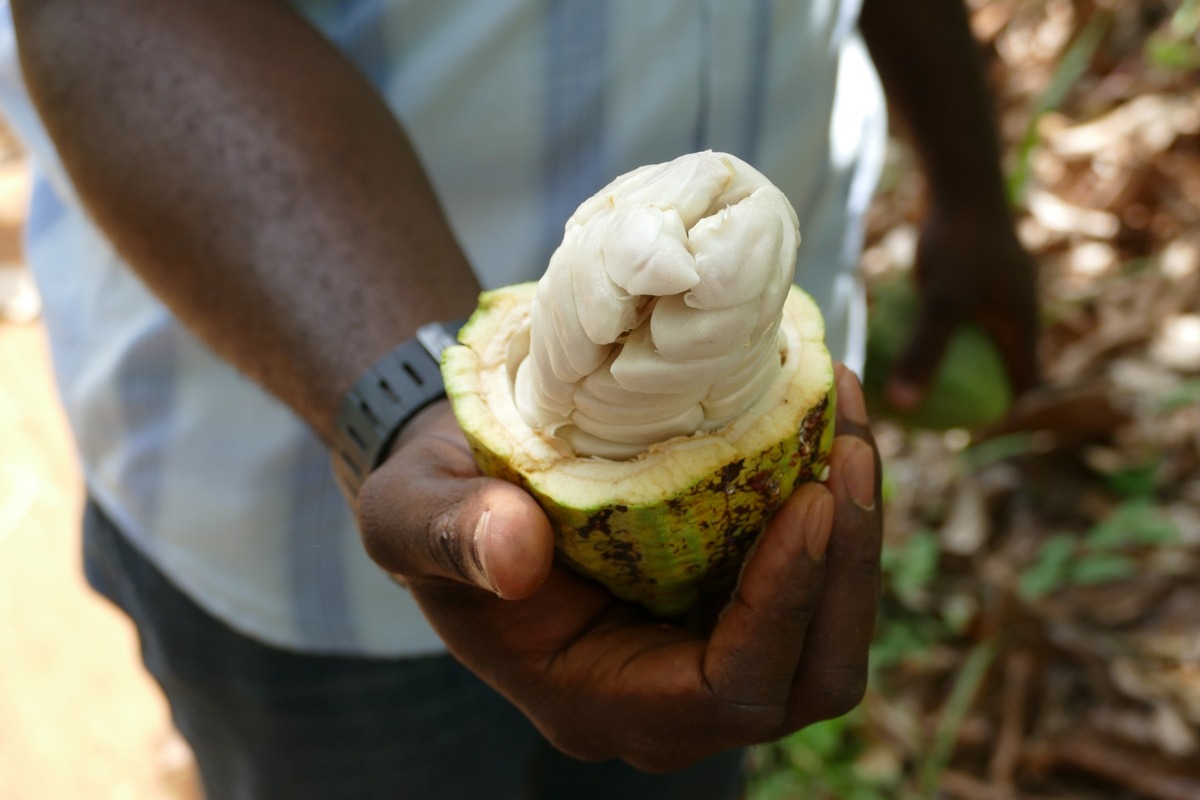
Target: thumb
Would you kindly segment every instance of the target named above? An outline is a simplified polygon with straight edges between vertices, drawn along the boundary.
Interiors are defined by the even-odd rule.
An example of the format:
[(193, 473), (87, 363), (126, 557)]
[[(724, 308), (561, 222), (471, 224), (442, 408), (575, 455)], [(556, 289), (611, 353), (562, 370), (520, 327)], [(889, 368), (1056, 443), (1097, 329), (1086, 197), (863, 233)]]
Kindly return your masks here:
[(360, 533), (369, 556), (386, 570), (398, 576), (436, 576), (480, 586), (508, 600), (530, 596), (547, 578), (553, 559), (553, 535), (550, 524), (535, 500), (517, 485), (477, 475), (466, 476), (438, 468), (436, 454), (406, 453), (403, 449), (373, 473), (363, 485), (359, 497), (358, 514)]
[(949, 314), (937, 314), (924, 302), (915, 325), (907, 343), (894, 363), (888, 379), (885, 395), (889, 405), (899, 411), (912, 411), (922, 403), (934, 379), (958, 320)]

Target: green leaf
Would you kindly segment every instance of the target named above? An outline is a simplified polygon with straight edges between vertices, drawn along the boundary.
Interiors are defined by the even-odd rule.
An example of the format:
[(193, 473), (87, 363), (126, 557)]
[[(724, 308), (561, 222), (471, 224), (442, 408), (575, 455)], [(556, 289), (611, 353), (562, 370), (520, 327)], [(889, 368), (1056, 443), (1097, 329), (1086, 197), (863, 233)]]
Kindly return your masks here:
[(881, 481), (881, 497), (884, 507), (888, 506), (898, 490), (897, 482), (892, 471), (885, 465), (883, 469)]
[(845, 787), (843, 791), (833, 796), (840, 800), (889, 800), (893, 796), (882, 789), (870, 784), (853, 784)]
[(1105, 553), (1091, 553), (1071, 564), (1070, 577), (1075, 584), (1090, 585), (1112, 582), (1130, 577), (1137, 572), (1135, 561), (1125, 556)]
[(1127, 500), (1116, 507), (1107, 518), (1094, 526), (1087, 535), (1087, 544), (1089, 548), (1100, 551), (1109, 551), (1127, 546), (1140, 545), (1164, 545), (1179, 541), (1180, 533), (1175, 523), (1158, 508), (1150, 498), (1139, 497)]
[(1018, 432), (990, 438), (973, 445), (962, 452), (961, 457), (971, 471), (978, 471), (989, 464), (1033, 453), (1037, 448), (1036, 437), (1027, 432)]
[(869, 663), (873, 681), (879, 673), (909, 661), (922, 659), (928, 656), (934, 644), (948, 635), (947, 629), (937, 618), (930, 616), (920, 616), (914, 619), (883, 618), (871, 646)]
[(1200, 0), (1183, 0), (1180, 6), (1172, 17), (1170, 28), (1175, 36), (1186, 39), (1195, 36), (1200, 29)]
[(798, 759), (807, 762), (815, 761), (821, 763), (837, 756), (843, 752), (843, 738), (849, 723), (848, 718), (843, 716), (810, 725), (792, 734), (784, 740), (785, 749), (794, 760)]
[(771, 772), (761, 775), (751, 777), (747, 791), (747, 800), (798, 800), (805, 797), (807, 793), (796, 777), (788, 771), (781, 770)]
[(893, 592), (906, 605), (912, 605), (922, 591), (929, 587), (937, 577), (940, 558), (940, 545), (937, 535), (928, 529), (922, 529), (912, 533), (900, 548), (886, 548), (883, 557), (883, 568)]
[(1096, 11), (1091, 17), (1083, 29), (1065, 51), (1046, 89), (1038, 99), (1032, 112), (1023, 138), (1017, 150), (1017, 161), (1008, 181), (1008, 195), (1010, 203), (1017, 205), (1023, 196), (1030, 174), (1032, 154), (1038, 143), (1038, 124), (1043, 115), (1059, 107), (1082, 75), (1086, 72), (1094, 54), (1112, 25), (1114, 18), (1110, 12)]
[(1192, 378), (1180, 382), (1157, 399), (1156, 408), (1159, 413), (1166, 414), (1184, 408), (1200, 405), (1200, 379)]
[(1159, 69), (1177, 71), (1188, 71), (1200, 67), (1200, 47), (1189, 41), (1175, 39), (1155, 34), (1147, 39), (1144, 49), (1144, 57), (1148, 63)]
[(985, 640), (975, 646), (959, 670), (949, 697), (940, 717), (926, 757), (918, 771), (918, 787), (926, 796), (933, 797), (935, 788), (950, 762), (962, 725), (998, 652), (998, 646), (992, 640)]
[(865, 717), (861, 710), (857, 709), (844, 716), (811, 725), (774, 743), (753, 748), (753, 766), (750, 772), (746, 793), (748, 800), (885, 800), (892, 796), (879, 789), (887, 783), (894, 783), (894, 778), (884, 781), (858, 768), (858, 759), (862, 754), (867, 735)]
[(963, 593), (945, 595), (940, 604), (940, 612), (941, 618), (950, 632), (957, 635), (965, 633), (969, 625), (977, 616), (979, 612), (979, 604), (974, 595)]
[(1041, 545), (1036, 561), (1024, 571), (1018, 581), (1018, 595), (1028, 601), (1040, 598), (1064, 586), (1070, 580), (1070, 565), (1078, 549), (1077, 537), (1071, 534), (1060, 533), (1049, 538)]
[(1153, 496), (1157, 488), (1158, 464), (1154, 463), (1136, 467), (1131, 467), (1119, 470), (1107, 476), (1105, 480), (1108, 486), (1116, 493), (1128, 498), (1144, 498)]
[(1165, 30), (1156, 31), (1147, 38), (1143, 52), (1146, 61), (1153, 66), (1167, 70), (1192, 70), (1200, 67), (1200, 47), (1194, 39), (1200, 29), (1200, 3), (1195, 0), (1184, 0), (1173, 15), (1170, 23)]

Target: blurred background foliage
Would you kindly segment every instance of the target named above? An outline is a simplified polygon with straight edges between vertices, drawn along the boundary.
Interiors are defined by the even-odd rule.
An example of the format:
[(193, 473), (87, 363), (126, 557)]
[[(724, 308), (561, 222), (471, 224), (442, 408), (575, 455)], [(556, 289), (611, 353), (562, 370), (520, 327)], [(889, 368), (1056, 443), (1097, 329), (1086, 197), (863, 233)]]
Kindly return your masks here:
[[(1019, 401), (1005, 422), (988, 430), (926, 431), (880, 419), (874, 424), (886, 466), (885, 590), (867, 698), (855, 712), (754, 751), (753, 800), (871, 800), (938, 797), (983, 800), (1062, 798), (1196, 800), (1200, 794), (1200, 334), (1200, 1), (1130, 2), (1123, 0), (970, 0), (972, 23), (988, 68), (1021, 240), (1038, 259), (1042, 294), (1044, 385)], [(863, 268), (871, 287), (882, 287), (912, 267), (924, 187), (905, 143), (896, 139), (872, 215)]]

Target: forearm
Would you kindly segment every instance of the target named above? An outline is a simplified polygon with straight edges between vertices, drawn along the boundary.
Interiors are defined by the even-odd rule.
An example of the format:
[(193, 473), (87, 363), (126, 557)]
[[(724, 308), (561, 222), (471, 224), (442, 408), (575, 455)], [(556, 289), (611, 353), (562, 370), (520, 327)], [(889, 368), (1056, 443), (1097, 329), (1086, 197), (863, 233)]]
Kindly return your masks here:
[(892, 106), (909, 130), (928, 178), (933, 202), (949, 205), (1005, 204), (1004, 180), (1001, 169), (999, 142), (982, 68), (963, 0), (864, 0), (859, 24)]
[(426, 320), (464, 316), (473, 306), (478, 286), (401, 127), (368, 83), (296, 13), (279, 0), (18, 0), (12, 3), (25, 78), (66, 167), (91, 216), (145, 281), (189, 327), (225, 358), (294, 408), (326, 438), (341, 395), (365, 368)]

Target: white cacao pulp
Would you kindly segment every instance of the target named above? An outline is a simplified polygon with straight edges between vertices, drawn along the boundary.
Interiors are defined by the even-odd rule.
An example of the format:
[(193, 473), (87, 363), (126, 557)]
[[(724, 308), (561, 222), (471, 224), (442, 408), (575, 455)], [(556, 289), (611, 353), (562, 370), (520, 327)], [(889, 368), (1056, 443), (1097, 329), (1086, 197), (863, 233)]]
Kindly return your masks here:
[(671, 437), (718, 430), (749, 408), (779, 373), (782, 342), (779, 327), (784, 302), (793, 281), (799, 236), (797, 216), (787, 198), (757, 170), (732, 155), (708, 151), (641, 168), (621, 176), (584, 203), (567, 222), (563, 239), (539, 284), (531, 310), (529, 355), (517, 367), (513, 398), (522, 417), (537, 433), (566, 442), (577, 455), (626, 460)]

